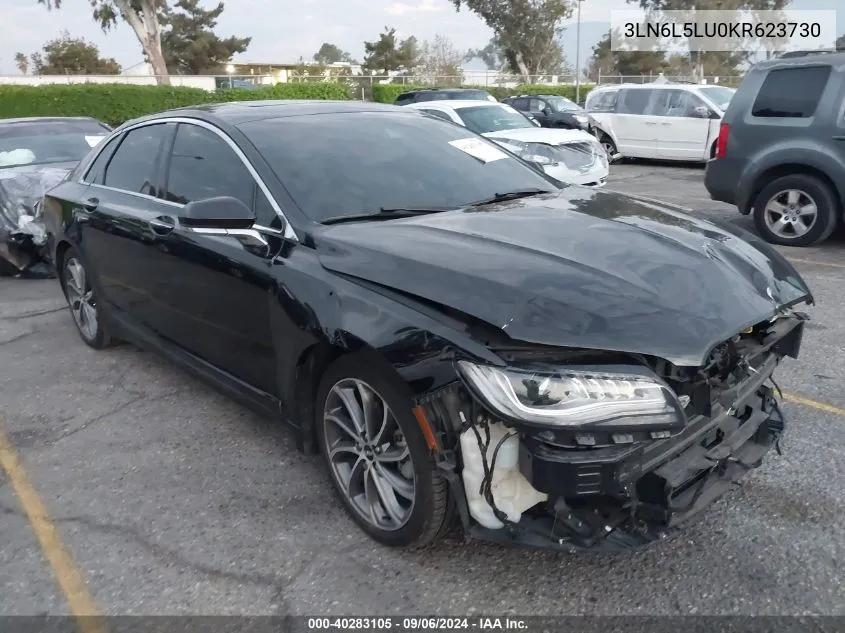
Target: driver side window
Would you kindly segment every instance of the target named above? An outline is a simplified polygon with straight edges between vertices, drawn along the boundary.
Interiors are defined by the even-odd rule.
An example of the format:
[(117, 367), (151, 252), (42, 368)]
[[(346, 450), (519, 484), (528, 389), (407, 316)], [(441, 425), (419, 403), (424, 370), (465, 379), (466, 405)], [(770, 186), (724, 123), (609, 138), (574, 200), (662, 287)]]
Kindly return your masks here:
[(236, 198), (255, 211), (257, 224), (271, 227), (277, 215), (252, 175), (238, 155), (217, 133), (196, 125), (180, 124), (176, 134), (166, 181), (165, 200), (182, 204), (194, 201), (223, 196)]
[(542, 100), (532, 98), (529, 102), (529, 112), (534, 113), (538, 113), (538, 114), (542, 113), (545, 106), (546, 106), (545, 102), (541, 101)]

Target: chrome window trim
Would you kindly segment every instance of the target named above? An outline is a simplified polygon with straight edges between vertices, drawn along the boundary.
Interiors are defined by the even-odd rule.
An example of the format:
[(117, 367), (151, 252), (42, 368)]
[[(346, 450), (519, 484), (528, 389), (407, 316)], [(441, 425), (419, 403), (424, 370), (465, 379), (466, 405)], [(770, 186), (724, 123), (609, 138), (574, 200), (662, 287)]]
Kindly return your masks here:
[[(203, 120), (186, 117), (167, 117), (137, 123), (120, 130), (119, 134), (125, 134), (136, 129), (152, 125), (170, 123), (193, 125), (206, 129), (214, 133), (228, 144), (250, 173), (254, 181), (270, 203), (275, 212), (284, 222), (284, 232), (260, 225), (255, 225), (255, 229), (282, 236), (286, 239), (298, 242), (299, 238), (279, 205), (260, 176), (242, 151), (226, 133), (214, 125)], [(184, 205), (138, 192), (133, 192), (88, 182), (82, 176), (77, 183), (118, 192), (162, 203), (182, 209)], [(92, 159), (86, 171), (85, 176), (111, 139), (107, 139), (101, 143), (102, 147)]]

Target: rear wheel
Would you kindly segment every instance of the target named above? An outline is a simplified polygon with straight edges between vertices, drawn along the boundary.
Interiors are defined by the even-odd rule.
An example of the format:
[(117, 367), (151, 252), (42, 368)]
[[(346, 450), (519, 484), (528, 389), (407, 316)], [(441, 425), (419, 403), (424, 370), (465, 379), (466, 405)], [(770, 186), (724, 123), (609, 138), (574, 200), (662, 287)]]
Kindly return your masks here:
[(776, 179), (761, 190), (754, 202), (754, 219), (756, 227), (765, 240), (771, 243), (789, 246), (810, 246), (826, 240), (837, 226), (839, 214), (839, 206), (836, 196), (829, 186), (817, 177), (805, 174), (795, 174)]
[(104, 323), (102, 318), (102, 311), (100, 307), (88, 273), (75, 250), (71, 248), (66, 253), (63, 259), (61, 271), (61, 284), (79, 334), (85, 343), (96, 349), (104, 349), (115, 343)]
[(340, 358), (325, 373), (318, 392), (315, 422), (322, 452), (338, 496), (359, 527), (377, 541), (388, 546), (420, 547), (430, 544), (443, 534), (449, 523), (451, 511), (447, 483), (437, 470), (421, 430), (413, 414), (410, 391), (398, 376), (391, 375), (358, 353)]

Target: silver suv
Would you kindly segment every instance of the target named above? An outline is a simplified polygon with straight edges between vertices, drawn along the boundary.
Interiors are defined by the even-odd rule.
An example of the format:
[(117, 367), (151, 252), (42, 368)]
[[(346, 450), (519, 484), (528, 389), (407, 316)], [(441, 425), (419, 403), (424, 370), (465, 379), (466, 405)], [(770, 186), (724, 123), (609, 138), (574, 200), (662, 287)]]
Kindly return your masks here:
[(789, 246), (809, 246), (826, 240), (839, 225), (845, 206), (845, 51), (823, 54), (808, 52), (757, 64), (748, 73), (731, 101), (721, 123), (714, 156), (706, 166), (705, 185), (712, 199), (736, 205), (742, 214), (752, 214), (759, 233), (769, 242)]

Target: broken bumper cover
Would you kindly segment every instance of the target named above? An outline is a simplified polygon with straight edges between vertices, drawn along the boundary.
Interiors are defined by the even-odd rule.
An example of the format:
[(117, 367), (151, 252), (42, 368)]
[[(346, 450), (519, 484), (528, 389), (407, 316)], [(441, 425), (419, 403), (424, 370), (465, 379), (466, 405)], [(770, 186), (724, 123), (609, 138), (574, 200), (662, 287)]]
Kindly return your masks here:
[(800, 346), (803, 323), (789, 319), (778, 325), (744, 380), (713, 397), (708, 415), (692, 414), (682, 432), (669, 438), (629, 444), (577, 449), (551, 444), (529, 431), (520, 441), (519, 470), (535, 490), (548, 495), (548, 501), (523, 514), (518, 523), (507, 524), (502, 529), (488, 529), (473, 523), (468, 529), (471, 536), (505, 544), (565, 550), (619, 551), (639, 548), (666, 540), (722, 496), (750, 470), (760, 467), (766, 454), (777, 445), (787, 423), (768, 383), (782, 355), (795, 356)]

